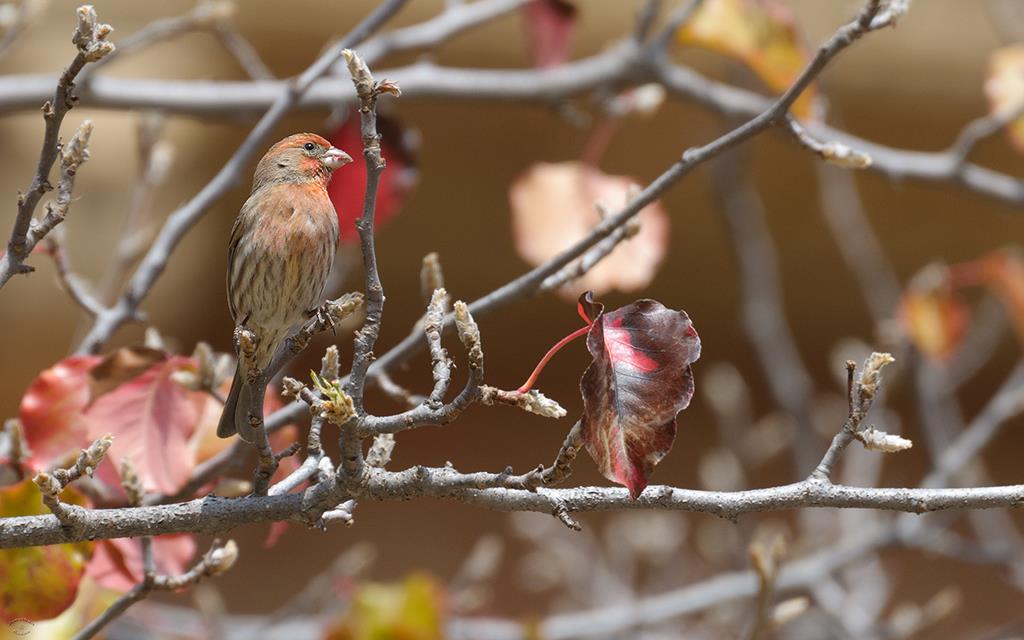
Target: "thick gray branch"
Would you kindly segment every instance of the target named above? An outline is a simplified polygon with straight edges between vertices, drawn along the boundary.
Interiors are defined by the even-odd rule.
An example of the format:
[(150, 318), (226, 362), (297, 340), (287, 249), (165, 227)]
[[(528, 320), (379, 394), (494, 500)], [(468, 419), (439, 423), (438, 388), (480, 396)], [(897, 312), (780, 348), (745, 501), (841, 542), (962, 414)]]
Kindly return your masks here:
[[(750, 118), (771, 106), (773, 100), (759, 94), (712, 80), (688, 68), (679, 67), (662, 58), (652, 58), (631, 42), (597, 55), (550, 70), (506, 70), (446, 68), (424, 63), (378, 72), (402, 85), (405, 101), (427, 98), (548, 103), (570, 98), (601, 87), (635, 85), (659, 81), (674, 95), (692, 100), (725, 115)], [(117, 109), (155, 109), (200, 116), (235, 116), (241, 113), (255, 113), (270, 106), (287, 81), (238, 81), (168, 80), (95, 77), (81, 97), (86, 106)], [(871, 142), (822, 123), (808, 123), (805, 128), (816, 138), (841, 143), (872, 156), (871, 170), (881, 172), (892, 180), (910, 179), (957, 184), (984, 195), (1016, 205), (1024, 204), (1024, 180), (964, 161), (959, 145), (942, 152), (906, 151)], [(54, 82), (52, 75), (13, 75), (0, 78), (0, 111), (24, 109), (38, 105)], [(318, 80), (295, 106), (299, 108), (330, 108), (355, 103), (355, 95), (347, 78), (331, 77)]]
[[(413, 483), (398, 484), (401, 474), (374, 469), (360, 496), (361, 500), (407, 500), (420, 497), (451, 498), (470, 505), (502, 511), (530, 511), (550, 514), (560, 509), (577, 512), (635, 509), (659, 509), (707, 513), (730, 519), (744, 514), (804, 508), (865, 508), (917, 513), (956, 509), (1018, 508), (1024, 505), (1024, 485), (949, 489), (865, 488), (806, 481), (772, 488), (733, 492), (713, 492), (652, 485), (636, 500), (631, 500), (626, 489), (601, 487), (526, 490), (504, 489), (468, 489), (447, 481), (447, 477)], [(76, 529), (70, 533), (54, 515), (23, 516), (0, 519), (0, 548), (16, 548), (88, 540), (188, 532), (210, 534), (222, 533), (242, 525), (307, 518), (307, 509), (320, 510), (325, 500), (340, 496), (325, 496), (326, 488), (318, 486), (297, 494), (229, 499), (212, 496), (174, 505), (89, 510), (68, 505), (76, 512)]]

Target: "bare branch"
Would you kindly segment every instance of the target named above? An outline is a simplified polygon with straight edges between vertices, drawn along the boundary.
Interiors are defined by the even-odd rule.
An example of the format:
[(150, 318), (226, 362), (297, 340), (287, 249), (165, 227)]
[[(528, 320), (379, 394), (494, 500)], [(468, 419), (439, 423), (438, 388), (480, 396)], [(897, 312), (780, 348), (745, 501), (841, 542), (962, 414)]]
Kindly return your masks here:
[(441, 334), (445, 312), (448, 305), (448, 294), (442, 287), (434, 290), (425, 318), (424, 329), (431, 356), (433, 377), (435, 384), (427, 401), (431, 407), (436, 408), (441, 406), (450, 384), (452, 364), (441, 342)]
[[(946, 510), (1004, 509), (1024, 507), (1024, 485), (940, 489), (922, 488), (866, 488), (807, 481), (776, 487), (734, 492), (699, 491), (665, 486), (649, 486), (639, 498), (633, 501), (625, 488), (585, 487), (562, 489), (477, 489), (472, 486), (482, 475), (466, 480), (454, 471), (417, 481), (415, 486), (405, 484), (411, 473), (373, 470), (360, 493), (360, 500), (407, 500), (424, 497), (452, 499), (469, 505), (501, 511), (528, 511), (551, 514), (563, 508), (569, 513), (634, 509), (658, 509), (705, 513), (733, 519), (745, 514), (805, 508), (856, 508), (918, 513)], [(207, 497), (177, 504), (116, 509), (86, 509), (69, 505), (78, 524), (70, 531), (53, 515), (21, 516), (0, 519), (0, 548), (16, 548), (78, 541), (176, 533), (219, 534), (243, 525), (286, 520), (306, 522), (318, 505), (324, 505), (336, 495), (320, 483), (302, 492), (282, 495), (235, 498)]]
[(873, 353), (864, 362), (859, 379), (854, 380), (852, 366), (849, 370), (851, 383), (849, 415), (840, 431), (833, 439), (823, 458), (808, 480), (829, 483), (833, 468), (842, 452), (854, 439), (858, 439), (862, 423), (872, 405), (880, 383), (880, 372), (882, 368), (893, 361), (892, 355), (885, 353)]
[(101, 302), (89, 291), (88, 287), (77, 274), (73, 272), (70, 266), (66, 252), (62, 244), (58, 233), (52, 233), (45, 238), (46, 248), (55, 265), (59, 283), (72, 300), (87, 313), (93, 316), (103, 312), (105, 308)]
[[(69, 205), (75, 172), (88, 156), (86, 148), (92, 128), (91, 122), (85, 120), (67, 147), (63, 148), (59, 140), (60, 127), (66, 114), (79, 100), (75, 90), (75, 79), (88, 63), (95, 63), (114, 52), (115, 46), (106, 39), (112, 30), (110, 25), (99, 23), (92, 5), (83, 5), (77, 9), (78, 24), (72, 40), (79, 52), (59, 78), (53, 98), (42, 105), (45, 125), (43, 143), (35, 175), (27, 191), (18, 196), (18, 209), (6, 252), (0, 259), (0, 288), (15, 274), (29, 273), (32, 269), (23, 263), (39, 240), (63, 219)], [(41, 197), (53, 188), (49, 182), (49, 174), (59, 155), (61, 159), (61, 181), (56, 204), (48, 209), (45, 217), (40, 221), (33, 221), (34, 211)]]
[[(715, 82), (688, 68), (676, 66), (655, 47), (639, 48), (632, 39), (605, 52), (552, 70), (506, 70), (441, 68), (425, 63), (381, 72), (401, 85), (407, 100), (437, 97), (456, 99), (547, 102), (562, 100), (601, 87), (658, 81), (678, 97), (690, 99), (726, 116), (752, 117), (771, 107), (773, 100), (746, 90)], [(92, 106), (119, 108), (156, 108), (201, 115), (251, 113), (268, 107), (285, 86), (284, 82), (208, 82), (128, 79), (95, 77), (83, 99)], [(895, 180), (910, 178), (933, 182), (953, 182), (978, 193), (1014, 204), (1024, 203), (1024, 183), (1019, 179), (958, 160), (958, 152), (920, 152), (895, 149), (860, 139), (822, 123), (808, 123), (805, 129), (815, 138), (860, 151), (872, 159), (871, 168)], [(35, 105), (45, 96), (54, 81), (45, 76), (10, 76), (0, 79), (0, 109), (17, 109)], [(307, 108), (333, 108), (356, 101), (350, 84), (339, 77), (320, 79), (297, 106)], [(476, 7), (486, 3), (478, 2), (466, 7)]]
[(484, 373), (484, 358), (479, 329), (467, 305), (461, 301), (456, 301), (454, 305), (454, 317), (459, 336), (468, 353), (469, 367), (469, 375), (462, 391), (450, 402), (434, 407), (428, 400), (405, 412), (389, 416), (364, 416), (360, 421), (359, 428), (364, 435), (392, 434), (409, 429), (429, 425), (444, 425), (455, 419), (471, 404), (480, 398)]
[[(374, 65), (386, 56), (399, 52), (430, 48), (446, 41), (456, 35), (509, 13), (526, 4), (530, 0), (480, 0), (476, 2), (451, 6), (434, 18), (415, 25), (387, 32), (373, 38), (360, 47), (360, 53), (364, 61), (369, 65)], [(340, 67), (334, 71), (339, 75), (347, 74), (346, 70)]]
[(375, 80), (365, 62), (353, 51), (347, 49), (341, 53), (345, 59), (360, 102), (360, 116), (363, 153), (367, 171), (366, 187), (362, 214), (356, 223), (362, 256), (365, 282), (366, 316), (363, 327), (358, 331), (355, 339), (353, 361), (346, 391), (352, 397), (357, 415), (364, 415), (363, 397), (366, 373), (372, 360), (372, 352), (380, 331), (384, 302), (384, 294), (378, 271), (374, 238), (374, 218), (379, 178), (386, 166), (380, 150), (380, 136), (377, 130), (376, 117), (376, 103), (380, 95), (389, 93), (397, 97), (400, 93), (396, 85), (386, 80), (379, 82)]
[(44, 503), (57, 518), (64, 527), (74, 529), (79, 523), (78, 516), (79, 512), (60, 501), (60, 494), (67, 485), (85, 475), (91, 477), (112, 443), (113, 437), (109, 434), (96, 440), (87, 448), (82, 450), (75, 464), (69, 468), (59, 468), (46, 472), (39, 472), (32, 479), (39, 489)]
[(822, 142), (813, 137), (794, 117), (788, 117), (785, 122), (785, 130), (789, 131), (798, 142), (822, 158), (826, 162), (841, 167), (851, 169), (865, 169), (871, 166), (872, 160), (869, 155), (856, 149), (852, 148), (841, 142), (830, 141)]
[(274, 76), (251, 43), (246, 39), (226, 20), (222, 20), (213, 25), (213, 33), (218, 39), (222, 45), (235, 59), (252, 80), (272, 80)]

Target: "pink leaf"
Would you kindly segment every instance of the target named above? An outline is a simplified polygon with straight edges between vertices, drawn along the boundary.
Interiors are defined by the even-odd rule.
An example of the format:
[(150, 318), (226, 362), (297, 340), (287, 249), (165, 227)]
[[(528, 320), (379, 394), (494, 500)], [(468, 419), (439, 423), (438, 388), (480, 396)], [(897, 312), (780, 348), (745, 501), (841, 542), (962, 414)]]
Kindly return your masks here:
[(677, 414), (688, 406), (694, 391), (693, 377), (690, 365), (700, 357), (700, 340), (686, 312), (666, 308), (657, 301), (644, 299), (607, 313), (601, 303), (595, 303), (589, 292), (580, 297), (580, 306), (593, 321), (587, 340), (587, 347), (594, 359), (583, 375), (580, 385), (584, 403), (582, 429), (585, 446), (605, 477), (627, 487), (635, 500), (643, 491), (656, 464), (669, 452), (675, 439)]
[[(595, 168), (580, 162), (566, 162), (557, 164), (541, 163), (533, 166), (516, 180), (510, 190), (513, 233), (517, 252), (528, 263), (534, 266), (542, 264), (586, 236), (601, 220), (594, 203), (601, 203), (614, 211), (625, 205), (630, 187), (635, 182), (626, 177), (608, 175)], [(638, 213), (639, 232), (633, 237), (622, 242), (606, 257), (582, 277), (570, 283), (559, 292), (568, 299), (575, 299), (584, 291), (591, 290), (600, 295), (613, 290), (633, 291), (649, 285), (666, 253), (669, 236), (669, 218), (661, 204), (656, 201)]]
[(114, 434), (114, 442), (107, 455), (116, 468), (120, 467), (121, 460), (129, 456), (138, 472), (145, 490), (172, 493), (184, 483), (195, 464), (194, 452), (186, 445), (196, 426), (198, 415), (196, 404), (190, 396), (190, 392), (170, 378), (175, 371), (191, 362), (188, 358), (175, 356), (153, 366), (142, 374), (122, 384), (95, 401), (85, 413), (89, 428), (89, 436), (93, 438), (109, 433)]
[[(395, 216), (417, 182), (415, 133), (408, 131), (396, 119), (379, 114), (377, 118), (378, 129), (381, 133), (381, 150), (388, 167), (380, 176), (375, 211), (375, 223), (378, 229)], [(340, 238), (343, 243), (352, 243), (358, 240), (355, 223), (362, 213), (365, 193), (366, 171), (365, 160), (360, 152), (362, 145), (359, 115), (353, 111), (338, 130), (327, 137), (334, 146), (349, 152), (354, 159), (353, 164), (336, 173), (328, 186), (328, 193), (339, 217)]]
[(19, 414), (32, 455), (28, 462), (33, 469), (40, 470), (50, 468), (66, 458), (77, 454), (80, 449), (88, 445), (87, 425), (80, 414), (90, 399), (89, 372), (103, 359), (97, 356), (75, 356), (66, 359), (41, 373), (31, 384), (22, 398)]
[(573, 4), (565, 0), (533, 0), (524, 7), (525, 28), (530, 42), (530, 50), (535, 68), (544, 68), (558, 67), (570, 58), (573, 36), (575, 31), (577, 10)]

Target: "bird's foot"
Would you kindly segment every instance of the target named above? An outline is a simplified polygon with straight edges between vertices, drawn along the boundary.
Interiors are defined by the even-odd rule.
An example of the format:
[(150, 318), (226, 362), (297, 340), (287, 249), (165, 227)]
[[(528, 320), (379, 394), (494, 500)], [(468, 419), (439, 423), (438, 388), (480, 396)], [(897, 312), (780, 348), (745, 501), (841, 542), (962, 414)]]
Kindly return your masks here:
[(335, 316), (331, 308), (331, 302), (329, 301), (324, 303), (314, 310), (306, 311), (310, 318), (315, 318), (322, 327), (329, 328), (336, 337), (336, 325)]

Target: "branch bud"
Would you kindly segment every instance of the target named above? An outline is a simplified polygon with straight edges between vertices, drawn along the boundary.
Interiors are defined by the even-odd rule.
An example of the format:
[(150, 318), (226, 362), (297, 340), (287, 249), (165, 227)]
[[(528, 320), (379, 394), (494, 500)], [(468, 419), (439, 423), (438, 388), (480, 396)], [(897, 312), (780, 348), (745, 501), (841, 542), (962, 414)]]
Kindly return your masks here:
[(330, 345), (327, 348), (322, 359), (321, 371), (320, 376), (328, 380), (334, 380), (339, 378), (340, 371), (339, 356), (339, 352), (336, 345)]
[(91, 477), (112, 444), (113, 440), (112, 434), (106, 434), (92, 443), (88, 448), (84, 450), (76, 463), (76, 466), (80, 473)]
[(206, 560), (210, 575), (217, 576), (222, 574), (231, 569), (237, 560), (239, 553), (237, 545), (232, 538), (222, 545), (216, 542), (214, 547), (207, 553)]
[(129, 457), (125, 457), (122, 461), (120, 467), (120, 477), (122, 486), (126, 493), (129, 503), (135, 506), (140, 506), (143, 500), (144, 492), (141, 481), (134, 466)]
[(57, 497), (63, 488), (58, 480), (53, 476), (46, 472), (39, 472), (33, 477), (33, 481), (37, 486), (42, 494), (49, 497)]
[(882, 368), (896, 360), (890, 353), (873, 352), (865, 361), (863, 367), (859, 385), (859, 392), (861, 402), (870, 401), (876, 394), (881, 380), (880, 375)]
[(898, 452), (906, 450), (913, 446), (912, 441), (897, 435), (889, 434), (871, 426), (866, 429), (855, 434), (855, 436), (863, 445), (868, 450), (890, 453)]

